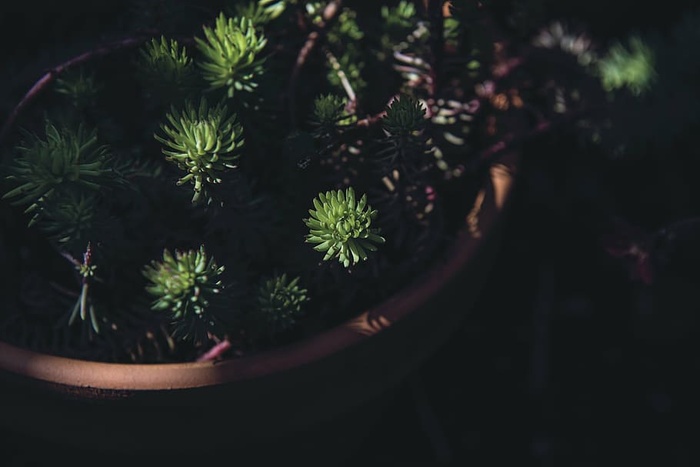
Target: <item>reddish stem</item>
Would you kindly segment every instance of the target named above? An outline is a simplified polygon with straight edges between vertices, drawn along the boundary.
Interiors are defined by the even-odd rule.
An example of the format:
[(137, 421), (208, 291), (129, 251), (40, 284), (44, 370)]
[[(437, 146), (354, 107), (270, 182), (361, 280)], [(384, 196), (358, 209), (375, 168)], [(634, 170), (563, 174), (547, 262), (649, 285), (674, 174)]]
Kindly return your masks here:
[(231, 348), (231, 343), (228, 339), (224, 339), (216, 344), (209, 350), (205, 353), (198, 357), (196, 361), (200, 362), (207, 361), (211, 361), (215, 360), (225, 353), (229, 349)]

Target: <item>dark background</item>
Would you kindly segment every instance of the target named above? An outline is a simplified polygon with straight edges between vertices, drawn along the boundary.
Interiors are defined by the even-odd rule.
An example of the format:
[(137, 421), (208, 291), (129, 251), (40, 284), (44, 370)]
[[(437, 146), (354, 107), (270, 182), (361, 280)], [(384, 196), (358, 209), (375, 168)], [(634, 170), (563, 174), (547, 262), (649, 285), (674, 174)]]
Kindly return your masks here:
[[(555, 146), (535, 141), (524, 152), (526, 164), (520, 175), (497, 263), (479, 302), (455, 336), (416, 375), (397, 390), (381, 420), (349, 465), (423, 465), (490, 466), (515, 465), (568, 466), (657, 465), (667, 467), (700, 465), (697, 449), (698, 435), (698, 352), (694, 328), (674, 329), (672, 306), (684, 306), (683, 301), (668, 304), (670, 318), (648, 318), (651, 291), (630, 279), (626, 266), (606, 253), (590, 223), (590, 213), (599, 207), (599, 182), (595, 169), (575, 160), (565, 160)], [(0, 5), (0, 84), (0, 120), (6, 114), (41, 68), (72, 53), (96, 37), (106, 37), (121, 26), (109, 20), (126, 2), (67, 1), (50, 3), (26, 1)], [(547, 13), (550, 17), (576, 19), (590, 28), (591, 34), (604, 39), (623, 37), (629, 32), (669, 26), (698, 1), (637, 2), (633, 0), (547, 1)], [(21, 467), (49, 465), (41, 446), (16, 446), (0, 432), (0, 466)]]

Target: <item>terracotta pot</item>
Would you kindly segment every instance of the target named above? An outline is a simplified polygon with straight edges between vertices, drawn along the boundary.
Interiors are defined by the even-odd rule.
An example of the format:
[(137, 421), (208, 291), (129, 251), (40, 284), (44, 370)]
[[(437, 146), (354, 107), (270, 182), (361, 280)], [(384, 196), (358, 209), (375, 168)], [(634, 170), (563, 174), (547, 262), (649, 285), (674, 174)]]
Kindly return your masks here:
[[(5, 430), (29, 442), (63, 446), (65, 454), (80, 448), (119, 453), (151, 453), (200, 457), (207, 453), (222, 453), (233, 461), (251, 456), (260, 459), (282, 453), (285, 460), (297, 453), (307, 461), (329, 454), (336, 458), (339, 452), (350, 452), (379, 414), (382, 400), (422, 364), (454, 333), (478, 296), (496, 256), (520, 155), (511, 152), (495, 158), (459, 237), (444, 263), (435, 266), (416, 282), (389, 299), (341, 325), (306, 340), (252, 356), (223, 361), (170, 364), (114, 364), (70, 359), (29, 351), (0, 341), (0, 422)], [(45, 86), (56, 74), (50, 74), (36, 86)], [(21, 107), (28, 104), (37, 93), (35, 88)], [(67, 65), (72, 66), (85, 59), (79, 57)]]

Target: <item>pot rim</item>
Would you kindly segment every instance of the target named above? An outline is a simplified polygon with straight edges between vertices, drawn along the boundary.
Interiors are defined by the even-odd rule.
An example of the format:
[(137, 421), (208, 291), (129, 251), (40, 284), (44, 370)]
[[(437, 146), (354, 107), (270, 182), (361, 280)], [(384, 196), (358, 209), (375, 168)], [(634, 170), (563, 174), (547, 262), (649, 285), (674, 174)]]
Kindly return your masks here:
[[(83, 360), (46, 354), (18, 347), (0, 340), (0, 370), (38, 380), (69, 386), (111, 390), (152, 390), (196, 388), (256, 378), (294, 369), (329, 356), (365, 341), (409, 315), (433, 295), (439, 292), (452, 277), (475, 257), (488, 238), (494, 235), (497, 225), (503, 221), (504, 214), (512, 194), (520, 153), (512, 150), (493, 158), (488, 175), (484, 179), (472, 209), (466, 219), (467, 228), (461, 232), (452, 244), (444, 262), (431, 267), (419, 278), (422, 282), (408, 284), (387, 299), (340, 324), (301, 341), (267, 350), (253, 355), (216, 361), (169, 363), (113, 363)], [(97, 55), (104, 55), (118, 48), (132, 47), (141, 43), (146, 39), (133, 37), (106, 45), (68, 60), (39, 78), (17, 105), (0, 130), (0, 140), (12, 125), (20, 111), (63, 71), (88, 60)]]

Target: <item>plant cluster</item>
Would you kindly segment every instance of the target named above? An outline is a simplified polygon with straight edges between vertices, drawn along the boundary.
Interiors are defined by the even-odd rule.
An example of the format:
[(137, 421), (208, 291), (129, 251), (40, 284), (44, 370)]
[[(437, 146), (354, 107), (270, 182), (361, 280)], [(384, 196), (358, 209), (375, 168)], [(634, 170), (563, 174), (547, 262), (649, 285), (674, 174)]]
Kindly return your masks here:
[[(451, 235), (432, 207), (440, 201), (418, 196), (427, 189), (436, 193), (447, 168), (437, 168), (424, 91), (403, 82), (392, 55), (380, 55), (393, 47), (407, 55), (409, 46), (393, 46), (385, 37), (366, 47), (361, 44), (371, 25), (360, 26), (358, 11), (339, 2), (273, 2), (264, 0), (238, 4), (215, 14), (192, 35), (158, 34), (117, 46), (112, 52), (65, 68), (16, 124), (23, 129), (10, 135), (3, 162), (4, 180), (3, 201), (17, 221), (16, 240), (29, 255), (13, 310), (5, 315), (3, 336), (18, 343), (64, 354), (120, 361), (163, 361), (192, 359), (222, 340), (229, 340), (237, 352), (248, 352), (302, 337), (315, 320), (333, 324), (358, 308), (388, 295), (432, 260), (428, 254), (408, 255), (424, 236), (444, 245)], [(403, 20), (402, 42), (427, 23), (415, 7)], [(395, 82), (392, 90), (379, 81), (373, 86), (365, 71), (378, 63)], [(374, 19), (387, 33), (394, 28), (387, 13)], [(47, 292), (46, 301), (37, 301), (28, 281)], [(278, 76), (289, 76), (287, 86), (279, 87)], [(455, 146), (452, 157), (466, 157)], [(309, 43), (312, 36), (322, 36), (317, 45)], [(407, 1), (395, 8), (409, 11)], [(429, 52), (424, 44), (415, 54)], [(416, 73), (428, 80), (426, 69)], [(294, 28), (300, 17), (304, 28)]]
[[(242, 355), (302, 338), (386, 298), (417, 279), (445, 256), (448, 246), (462, 228), (490, 160), (508, 145), (565, 121), (577, 120), (589, 141), (598, 141), (606, 123), (595, 113), (624, 92), (638, 98), (654, 85), (653, 52), (637, 38), (597, 56), (585, 36), (569, 36), (562, 25), (536, 29), (538, 10), (514, 6), (504, 24), (491, 23), (487, 2), (398, 1), (374, 6), (339, 1), (252, 0), (212, 12), (199, 28), (185, 35), (168, 28), (118, 41), (53, 70), (52, 78), (22, 102), (23, 110), (4, 129), (2, 213), (9, 227), (3, 235), (19, 247), (9, 260), (21, 265), (8, 292), (12, 298), (0, 318), (0, 337), (21, 345), (61, 354), (110, 361), (178, 361), (195, 359), (220, 342), (230, 342), (231, 355)], [(166, 24), (157, 9), (142, 9)]]

